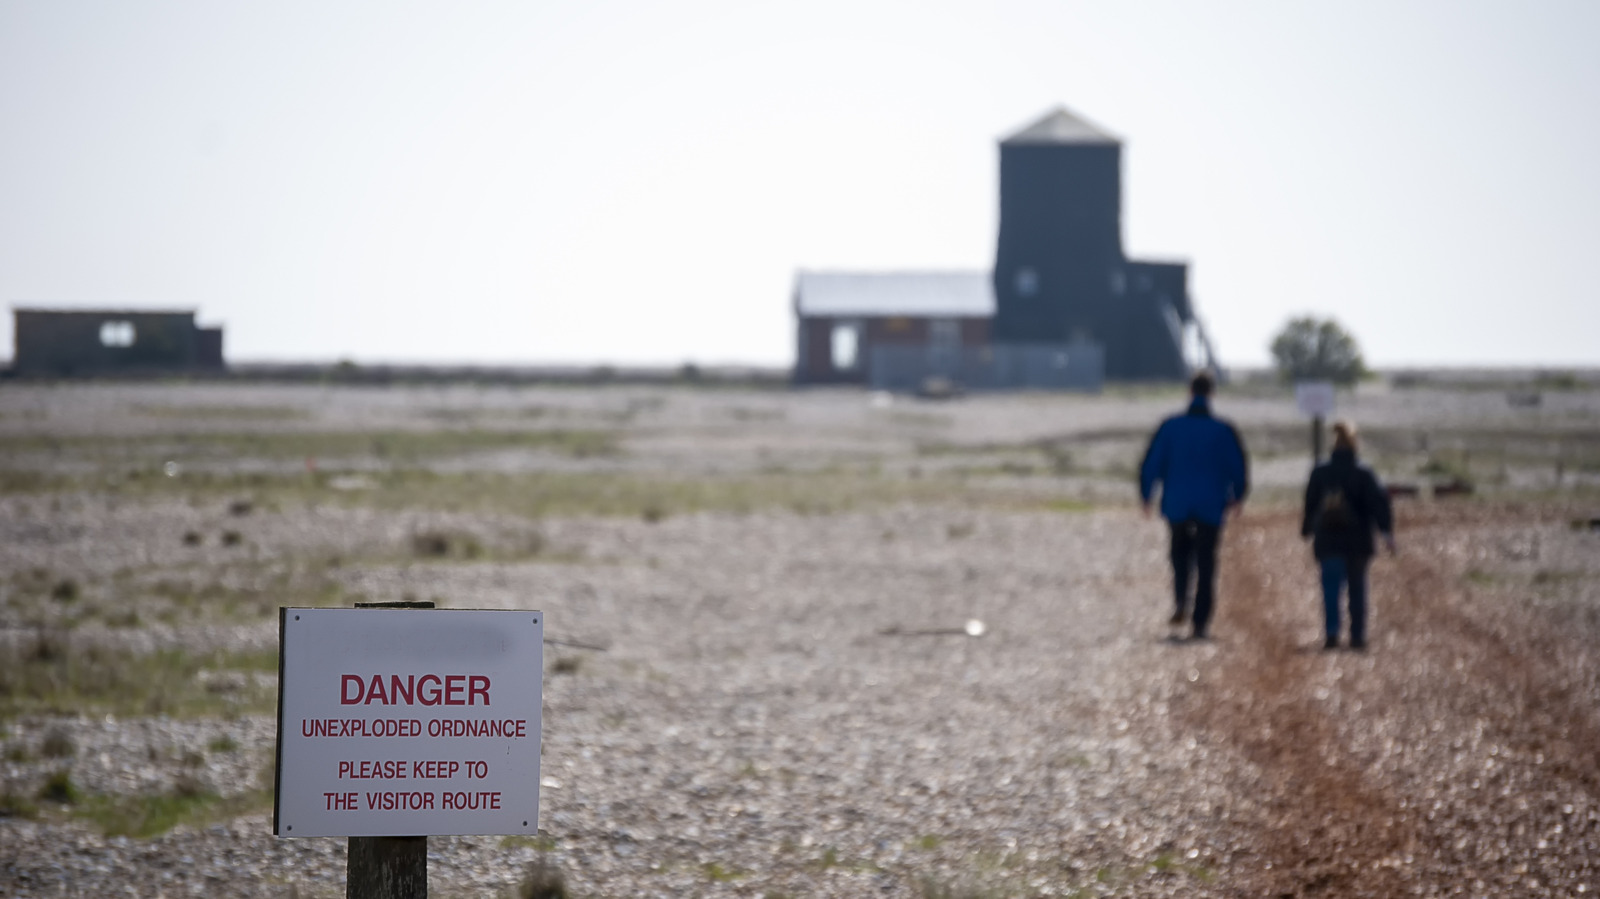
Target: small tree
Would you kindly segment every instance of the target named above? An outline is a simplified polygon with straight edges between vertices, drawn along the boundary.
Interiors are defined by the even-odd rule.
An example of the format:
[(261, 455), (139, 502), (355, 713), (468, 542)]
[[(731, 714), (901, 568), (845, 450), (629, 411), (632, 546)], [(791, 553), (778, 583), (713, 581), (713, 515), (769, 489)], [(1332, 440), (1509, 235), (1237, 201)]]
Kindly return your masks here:
[(1367, 373), (1360, 350), (1353, 336), (1332, 319), (1321, 320), (1308, 316), (1290, 320), (1273, 340), (1270, 348), (1280, 374), (1287, 380), (1325, 380), (1344, 385), (1353, 384)]

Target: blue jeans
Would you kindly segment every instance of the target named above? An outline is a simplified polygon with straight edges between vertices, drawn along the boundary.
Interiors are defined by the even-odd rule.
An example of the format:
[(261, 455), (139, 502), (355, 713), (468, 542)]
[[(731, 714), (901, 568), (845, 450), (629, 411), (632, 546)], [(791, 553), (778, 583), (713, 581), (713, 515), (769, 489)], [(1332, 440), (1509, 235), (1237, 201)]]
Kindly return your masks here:
[(1351, 623), (1350, 628), (1351, 646), (1365, 645), (1366, 633), (1367, 591), (1367, 570), (1370, 559), (1366, 557), (1331, 556), (1319, 560), (1320, 564), (1327, 639), (1328, 643), (1336, 643), (1340, 633), (1340, 592), (1348, 584), (1348, 600)]

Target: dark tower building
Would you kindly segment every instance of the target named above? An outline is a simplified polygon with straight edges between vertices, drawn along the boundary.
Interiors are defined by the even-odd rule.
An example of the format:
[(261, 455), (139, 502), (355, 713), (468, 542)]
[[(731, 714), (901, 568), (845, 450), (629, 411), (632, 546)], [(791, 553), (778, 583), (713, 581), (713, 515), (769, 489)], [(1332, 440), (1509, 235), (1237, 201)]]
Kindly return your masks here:
[(1098, 389), (1103, 380), (1182, 380), (1190, 375), (1185, 336), (1194, 337), (1196, 365), (1217, 369), (1215, 358), (1189, 302), (1186, 264), (1127, 260), (1121, 241), (1121, 145), (1119, 139), (1061, 107), (1000, 142), (1000, 217), (994, 266), (991, 272), (801, 272), (795, 280), (794, 307), (799, 323), (795, 379), (800, 383), (864, 383), (883, 389), (907, 389), (930, 380), (979, 389), (1036, 388)]
[(1190, 321), (1185, 265), (1140, 263), (1125, 259), (1121, 242), (1121, 145), (1117, 138), (1060, 107), (1000, 143), (1000, 221), (993, 280), (996, 308), (991, 334), (997, 343), (1099, 344), (1104, 350), (1107, 377), (1115, 379), (1182, 379), (1188, 372), (1183, 353), (1183, 326)]

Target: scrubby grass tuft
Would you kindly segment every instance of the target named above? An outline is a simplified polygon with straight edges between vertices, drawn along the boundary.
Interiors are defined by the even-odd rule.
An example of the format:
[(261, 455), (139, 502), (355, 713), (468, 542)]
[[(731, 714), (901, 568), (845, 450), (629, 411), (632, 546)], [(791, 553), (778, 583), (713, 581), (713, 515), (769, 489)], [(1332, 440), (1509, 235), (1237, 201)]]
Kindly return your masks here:
[(63, 728), (59, 726), (51, 729), (41, 741), (40, 751), (43, 756), (49, 758), (69, 758), (76, 755), (77, 747), (70, 734)]
[(477, 538), (469, 534), (438, 531), (427, 531), (413, 534), (411, 538), (411, 553), (420, 558), (475, 560), (485, 556), (485, 548)]
[(81, 797), (80, 791), (72, 779), (70, 769), (62, 769), (51, 774), (39, 791), (39, 799), (60, 804), (71, 804), (77, 802)]
[(532, 864), (517, 889), (516, 894), (517, 899), (569, 899), (570, 895), (563, 875), (559, 868), (542, 858)]

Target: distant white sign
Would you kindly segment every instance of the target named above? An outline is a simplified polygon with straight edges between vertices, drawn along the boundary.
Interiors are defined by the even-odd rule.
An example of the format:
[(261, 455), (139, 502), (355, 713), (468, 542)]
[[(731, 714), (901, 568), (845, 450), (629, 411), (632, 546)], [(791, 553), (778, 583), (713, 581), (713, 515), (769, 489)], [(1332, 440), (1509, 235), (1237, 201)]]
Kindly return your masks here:
[(543, 613), (533, 611), (341, 609), (284, 608), (280, 615), (280, 669), (274, 833), (280, 837), (532, 834), (537, 832), (540, 748)]
[(1302, 414), (1313, 417), (1327, 417), (1335, 411), (1335, 388), (1332, 382), (1324, 381), (1303, 381), (1296, 383), (1295, 390), (1297, 407)]

